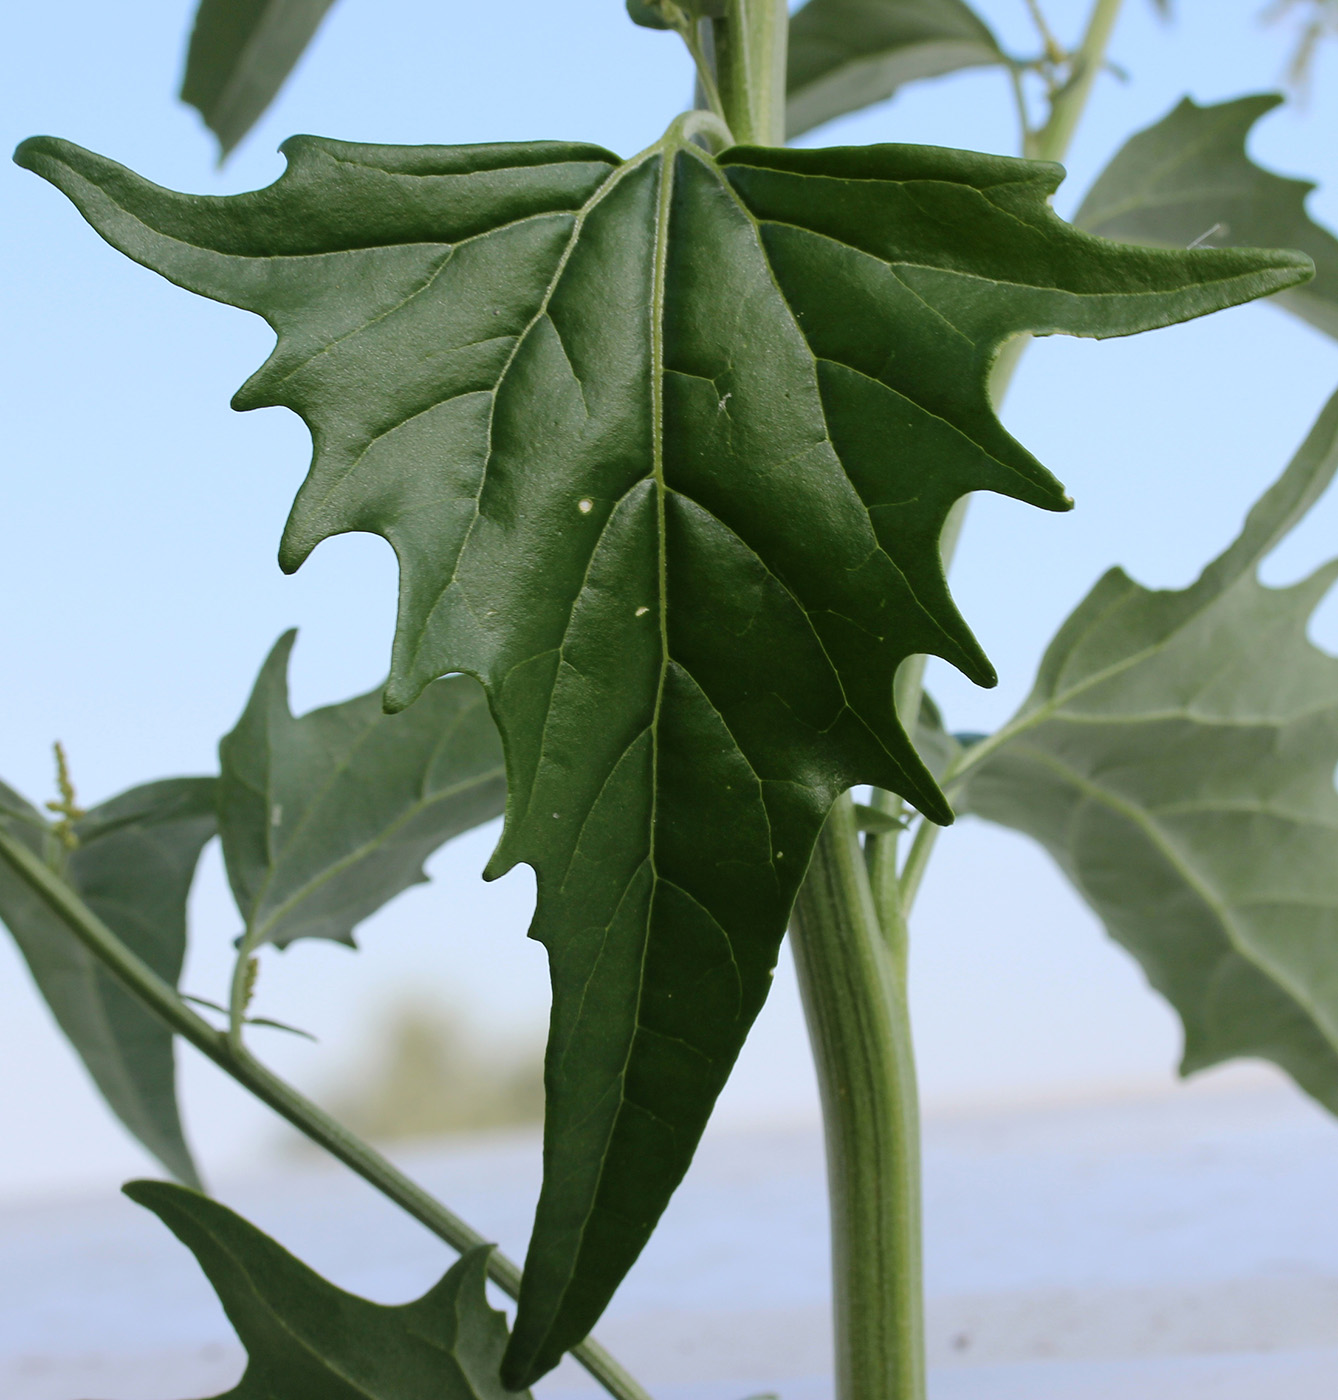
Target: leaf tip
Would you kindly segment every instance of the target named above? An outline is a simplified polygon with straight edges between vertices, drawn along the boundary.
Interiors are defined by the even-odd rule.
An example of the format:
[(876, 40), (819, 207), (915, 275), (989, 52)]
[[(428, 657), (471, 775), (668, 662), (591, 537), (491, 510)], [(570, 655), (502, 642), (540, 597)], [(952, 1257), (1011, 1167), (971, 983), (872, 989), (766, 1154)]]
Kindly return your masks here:
[(164, 1212), (170, 1209), (173, 1201), (183, 1195), (194, 1196), (204, 1196), (203, 1192), (193, 1187), (165, 1181), (145, 1178), (132, 1180), (123, 1184), (121, 1193), (136, 1204), (164, 1219)]
[(49, 159), (59, 159), (59, 148), (67, 144), (58, 138), (44, 135), (35, 135), (24, 140), (15, 148), (12, 158), (15, 164), (34, 173), (45, 176), (42, 166)]

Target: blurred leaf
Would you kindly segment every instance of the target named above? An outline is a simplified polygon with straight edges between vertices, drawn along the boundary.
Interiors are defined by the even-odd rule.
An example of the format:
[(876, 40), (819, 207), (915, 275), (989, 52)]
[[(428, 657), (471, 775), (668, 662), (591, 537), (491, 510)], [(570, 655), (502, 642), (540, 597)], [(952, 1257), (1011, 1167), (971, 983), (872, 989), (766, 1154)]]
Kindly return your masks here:
[(863, 803), (856, 802), (852, 804), (858, 831), (881, 834), (904, 830), (907, 824), (905, 819)]
[(646, 27), (662, 30), (673, 29), (707, 17), (724, 15), (725, 11), (725, 0), (626, 0), (627, 13), (634, 23)]
[(1338, 337), (1338, 239), (1310, 219), (1304, 205), (1314, 183), (1278, 176), (1252, 163), (1244, 147), (1253, 124), (1283, 101), (1276, 95), (1254, 95), (1203, 108), (1186, 98), (1163, 120), (1132, 137), (1102, 173), (1074, 217), (1076, 225), (1104, 237), (1164, 247), (1209, 246), (1291, 247), (1304, 251), (1316, 264), (1315, 280), (1278, 294), (1276, 302), (1331, 336)]
[(928, 694), (924, 693), (921, 697), (920, 709), (915, 739), (917, 749), (929, 769), (939, 781), (960, 756), (962, 747), (960, 739), (946, 730), (938, 706)]
[(249, 1356), (241, 1383), (216, 1400), (514, 1400), (515, 1393), (503, 1389), (497, 1375), (508, 1335), (504, 1315), (489, 1306), (484, 1292), (490, 1245), (466, 1252), (428, 1293), (412, 1303), (396, 1306), (379, 1305), (336, 1288), (234, 1212), (202, 1195), (165, 1183), (139, 1180), (124, 1187), (126, 1196), (155, 1213), (195, 1255)]
[(980, 746), (985, 758), (969, 771), (957, 806), (1035, 837), (1050, 852), (1115, 939), (1138, 958), (1151, 983), (1173, 1003), (1185, 1026), (1184, 1073), (1241, 1055), (1272, 1059), (1325, 1106), (1338, 1112), (1338, 799), (1333, 782), (1338, 753), (1338, 660), (1317, 650), (1305, 636), (1311, 614), (1338, 574), (1336, 562), (1289, 589), (1266, 588), (1257, 581), (1256, 565), (1317, 499), (1338, 466), (1338, 400), (1335, 395), (1286, 472), (1253, 509), (1238, 540), (1186, 590), (1154, 592), (1137, 585), (1117, 568), (1103, 577), (1062, 628), (1046, 654), (1033, 692), (1008, 727)]
[(502, 751), (481, 687), (468, 677), (455, 676), (433, 682), (409, 711), (386, 716), (377, 691), (294, 718), (288, 704), (287, 665), (296, 634), (290, 631), (272, 648), (236, 728), (220, 742), (220, 827), (230, 884), (254, 940), (284, 946), (301, 937), (321, 937), (352, 944), (355, 926), (409, 886), (426, 881), (421, 863), (446, 840), (501, 815), (506, 800)]
[(333, 0), (201, 0), (195, 17), (180, 97), (197, 109), (220, 142), (220, 159), (227, 157), (266, 110), (313, 37)]
[[(179, 778), (139, 786), (91, 810), (73, 825), (78, 847), (68, 852), (44, 818), (12, 790), (0, 783), (0, 825), (53, 867), (97, 916), (163, 979), (176, 986), (186, 947), (186, 903), (200, 852), (216, 830), (214, 778)], [(176, 1098), (173, 1036), (166, 1026), (106, 972), (55, 912), (0, 860), (0, 914), (15, 939), (46, 1002), (112, 1110), (128, 1130), (179, 1179), (194, 1184), (199, 1180), (183, 1135)]]
[(1006, 59), (987, 25), (961, 0), (810, 0), (791, 16), (787, 74), (787, 136), (791, 138), (832, 119), (891, 97), (899, 87), (910, 81), (940, 76), (963, 68), (1004, 63)]
[(673, 28), (671, 21), (665, 16), (662, 6), (651, 0), (626, 0), (626, 9), (629, 17), (636, 25), (661, 30), (669, 30)]
[[(1004, 429), (991, 409), (987, 383), (999, 346), (1026, 329), (1107, 337), (1176, 322), (1306, 278), (1310, 263), (1291, 254), (1126, 250), (1066, 227), (1050, 207), (1058, 167), (926, 147), (701, 150), (689, 118), (632, 161), (568, 143), (398, 149), (294, 138), (288, 173), (266, 190), (223, 199), (171, 194), (72, 144), (37, 137), (17, 157), (64, 188), (115, 245), (189, 288), (268, 316), (279, 343), (236, 402), (292, 406), (311, 425), (317, 452), (280, 546), (287, 569), (340, 531), (375, 530), (393, 543), (401, 568), (400, 605), (387, 702), (402, 709), (446, 671), (482, 679), (504, 738), (510, 787), (506, 827), (488, 874), (531, 864), (539, 892), (532, 934), (547, 947), (554, 994), (546, 1073), (545, 1176), (504, 1375), (531, 1384), (589, 1331), (675, 1191), (765, 995), (799, 883), (833, 800), (860, 782), (898, 793), (935, 821), (951, 812), (894, 713), (893, 677), (908, 654), (938, 654), (987, 685), (995, 674), (948, 595), (938, 547), (944, 519), (960, 495), (985, 488), (1052, 510), (1069, 505), (1056, 481)], [(253, 924), (290, 938), (283, 901), (326, 868), (335, 848), (294, 828), (317, 780), (289, 781), (267, 757), (290, 726), (274, 663), (234, 740), (249, 762), (225, 754), (225, 788), (248, 807), (240, 839), (225, 795), (222, 832), (240, 903)], [(305, 931), (346, 932), (356, 889)], [(279, 894), (290, 843), (312, 851)], [(293, 752), (318, 769), (324, 744), (305, 737)], [(364, 802), (341, 798), (330, 813), (362, 823)], [(421, 701), (385, 727), (420, 724)]]

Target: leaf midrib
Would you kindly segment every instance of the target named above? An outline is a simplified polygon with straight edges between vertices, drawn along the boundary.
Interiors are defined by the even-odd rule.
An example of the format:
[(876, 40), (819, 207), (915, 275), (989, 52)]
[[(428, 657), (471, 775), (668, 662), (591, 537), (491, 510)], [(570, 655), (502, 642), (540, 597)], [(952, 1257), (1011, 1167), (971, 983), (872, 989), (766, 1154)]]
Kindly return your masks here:
[[(658, 594), (658, 621), (661, 643), (655, 702), (648, 725), (651, 738), (651, 801), (647, 824), (645, 864), (649, 866), (652, 889), (661, 879), (656, 862), (656, 826), (658, 809), (660, 749), (659, 740), (660, 717), (668, 668), (666, 486), (663, 455), (663, 440), (665, 351), (663, 328), (666, 293), (670, 212), (678, 147), (669, 145), (667, 139), (654, 148), (660, 155), (659, 185), (657, 190), (656, 235), (649, 314), (652, 427), (652, 474), (656, 495), (656, 531)], [(641, 1016), (646, 986), (646, 966), (650, 941), (647, 917), (638, 969), (631, 1035), (627, 1039), (622, 1065), (615, 1077), (618, 1101), (609, 1124), (588, 1198), (592, 1205), (598, 1199), (608, 1165), (613, 1128), (630, 1101), (625, 1092), (627, 1068), (642, 1029)], [(595, 1211), (585, 1209), (573, 1248), (568, 1251), (569, 1263), (549, 1315), (556, 1319), (565, 1307)], [(640, 869), (640, 863), (618, 899), (620, 908)], [(589, 986), (588, 978), (582, 993), (582, 1003)], [(562, 274), (559, 267), (553, 286)]]

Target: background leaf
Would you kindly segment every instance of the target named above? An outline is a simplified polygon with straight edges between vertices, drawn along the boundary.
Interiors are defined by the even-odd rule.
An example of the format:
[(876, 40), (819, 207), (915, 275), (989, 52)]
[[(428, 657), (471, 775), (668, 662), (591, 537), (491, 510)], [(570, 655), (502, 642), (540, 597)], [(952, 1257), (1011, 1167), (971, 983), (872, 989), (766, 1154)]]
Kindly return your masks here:
[(162, 1182), (138, 1181), (123, 1188), (130, 1199), (154, 1212), (195, 1255), (249, 1355), (241, 1383), (218, 1400), (445, 1400), (509, 1400), (515, 1393), (503, 1389), (497, 1376), (508, 1333), (504, 1317), (488, 1305), (484, 1291), (490, 1245), (466, 1252), (428, 1293), (409, 1305), (381, 1306), (336, 1288), (235, 1213), (199, 1194)]
[(1331, 336), (1338, 337), (1338, 239), (1309, 218), (1304, 204), (1314, 184), (1277, 175), (1254, 164), (1245, 153), (1245, 142), (1254, 123), (1284, 100), (1276, 95), (1257, 95), (1203, 108), (1187, 98), (1158, 123), (1132, 137), (1097, 180), (1075, 216), (1075, 224), (1102, 236), (1150, 245), (1184, 247), (1202, 240), (1211, 246), (1291, 247), (1303, 250), (1316, 264), (1315, 280), (1281, 293), (1276, 302)]
[(671, 0), (665, 5), (658, 0), (626, 0), (626, 11), (633, 22), (644, 27), (665, 30), (676, 27), (669, 16), (676, 11), (678, 23), (690, 23), (709, 16), (722, 16), (725, 12), (725, 0)]
[(265, 111), (313, 37), (334, 0), (201, 0), (195, 17), (180, 97), (196, 108), (219, 140), (221, 160), (235, 147)]
[(961, 0), (810, 0), (791, 16), (787, 74), (787, 134), (791, 139), (826, 121), (891, 97), (900, 86), (913, 80), (936, 77), (964, 68), (1005, 63), (1005, 58), (988, 26)]
[(945, 773), (959, 760), (963, 748), (959, 738), (946, 730), (941, 713), (937, 705), (927, 693), (922, 693), (915, 738), (917, 748), (926, 764), (937, 780), (942, 781)]
[(272, 648), (237, 727), (220, 743), (219, 815), (225, 858), (233, 894), (255, 940), (284, 946), (300, 937), (322, 937), (352, 944), (354, 927), (407, 887), (426, 880), (421, 863), (445, 841), (501, 814), (506, 799), (502, 751), (481, 687), (468, 677), (454, 676), (432, 683), (411, 711), (386, 716), (377, 691), (294, 718), (288, 704), (287, 665), (296, 634), (290, 631)]
[[(1310, 265), (1290, 254), (1124, 250), (1063, 225), (1049, 205), (1059, 168), (933, 148), (735, 149), (713, 162), (682, 124), (629, 163), (591, 147), (556, 144), (427, 149), (290, 140), (288, 173), (266, 191), (226, 199), (170, 194), (75, 146), (38, 137), (18, 157), (66, 190), (107, 239), (194, 291), (263, 313), (279, 333), (275, 353), (236, 398), (238, 406), (289, 405), (312, 426), (317, 453), (286, 530), (280, 558), (290, 570), (331, 533), (373, 529), (393, 543), (402, 568), (399, 618), (387, 702), (401, 708), (447, 670), (481, 677), (504, 737), (509, 781), (507, 824), (490, 874), (524, 860), (536, 870), (539, 903), (531, 933), (548, 947), (554, 997), (546, 1071), (545, 1177), (504, 1375), (528, 1385), (587, 1333), (645, 1242), (683, 1173), (770, 981), (795, 893), (833, 799), (862, 781), (899, 793), (936, 821), (951, 813), (894, 714), (892, 679), (907, 654), (939, 654), (985, 685), (994, 673), (948, 596), (937, 545), (945, 515), (963, 493), (987, 488), (1054, 510), (1068, 505), (1056, 482), (997, 422), (986, 387), (998, 346), (1022, 331), (1120, 335), (1194, 316), (1305, 278)], [(238, 900), (250, 911), (257, 897), (243, 878)]]
[[(79, 847), (67, 853), (44, 818), (12, 790), (0, 783), (0, 821), (8, 832), (61, 871), (63, 878), (97, 916), (161, 977), (176, 986), (186, 947), (186, 903), (200, 852), (216, 830), (214, 779), (179, 777), (137, 787), (93, 809), (74, 825)], [(199, 1180), (184, 1138), (177, 1105), (173, 1034), (102, 968), (55, 912), (0, 860), (0, 914), (15, 939), (48, 1006), (114, 1113), (131, 1133), (179, 1179), (194, 1184)]]
[(1046, 847), (1117, 941), (1137, 957), (1151, 982), (1177, 1009), (1185, 1026), (1184, 1073), (1240, 1055), (1272, 1059), (1318, 1100), (1338, 1112), (1338, 833), (1338, 660), (1317, 650), (1305, 636), (1310, 614), (1338, 575), (1337, 562), (1291, 588), (1273, 590), (1258, 583), (1255, 565), (1311, 506), (1338, 467), (1338, 396), (1334, 397), (1284, 475), (1253, 509), (1238, 540), (1186, 590), (1154, 593), (1116, 569), (1104, 576), (1065, 624), (1046, 653), (1034, 690), (1013, 721), (980, 748), (989, 755), (968, 773), (959, 807), (1030, 835)]

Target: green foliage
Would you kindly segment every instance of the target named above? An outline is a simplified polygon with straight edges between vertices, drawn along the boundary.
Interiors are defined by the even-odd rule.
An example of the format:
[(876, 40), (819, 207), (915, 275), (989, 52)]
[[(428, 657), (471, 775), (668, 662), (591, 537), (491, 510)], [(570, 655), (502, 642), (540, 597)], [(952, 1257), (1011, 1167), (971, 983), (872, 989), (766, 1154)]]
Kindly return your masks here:
[[(988, 488), (1054, 510), (1067, 504), (1057, 484), (998, 424), (986, 384), (998, 347), (1020, 332), (1122, 335), (1199, 315), (1304, 280), (1309, 261), (1283, 252), (1127, 250), (1069, 229), (1049, 208), (1059, 168), (940, 149), (890, 146), (813, 152), (736, 147), (714, 160), (690, 140), (704, 128), (692, 118), (628, 163), (587, 145), (379, 148), (297, 137), (286, 145), (290, 170), (268, 190), (225, 199), (170, 194), (97, 155), (46, 137), (25, 143), (17, 158), (65, 190), (109, 242), (185, 287), (264, 315), (279, 335), (275, 353), (236, 397), (237, 407), (287, 404), (312, 427), (317, 453), (286, 530), (280, 560), (291, 570), (326, 536), (355, 529), (384, 534), (401, 562), (400, 608), (387, 703), (406, 707), (442, 672), (461, 670), (482, 679), (503, 736), (510, 784), (507, 827), (489, 874), (524, 860), (537, 870), (539, 903), (532, 931), (548, 948), (555, 996), (547, 1069), (546, 1171), (505, 1378), (528, 1385), (588, 1331), (641, 1248), (682, 1175), (768, 985), (793, 899), (831, 801), (852, 784), (873, 781), (943, 821), (951, 811), (895, 718), (891, 680), (907, 655), (932, 652), (988, 685), (994, 673), (948, 597), (937, 548), (944, 517), (961, 494)], [(255, 852), (265, 813), (288, 804), (253, 776), (249, 828)], [(254, 881), (233, 876), (244, 910), (257, 909)]]
[(1263, 588), (1255, 567), (1313, 503), (1338, 468), (1338, 400), (1335, 396), (1283, 476), (1253, 509), (1239, 538), (1187, 590), (1150, 592), (1116, 568), (1102, 578), (1065, 624), (1045, 655), (1034, 689), (1018, 714), (999, 734), (981, 744), (961, 792), (959, 808), (1027, 833), (1045, 846), (1117, 940), (1138, 958), (1151, 982), (1174, 1004), (1185, 1026), (1184, 1073), (1241, 1055), (1272, 1059), (1328, 1108), (1338, 1112), (1338, 983), (1333, 952), (1338, 931), (1338, 792), (1338, 660), (1317, 650), (1305, 637), (1309, 617), (1338, 574), (1338, 560), (1289, 589)]
[(265, 111), (309, 43), (334, 0), (201, 0), (194, 23), (180, 97), (197, 109), (220, 143), (220, 161), (230, 153)]
[(791, 138), (834, 118), (891, 97), (903, 84), (971, 67), (995, 65), (1008, 62), (987, 25), (961, 0), (809, 0), (791, 17), (787, 81), (786, 130)]
[(1338, 239), (1311, 220), (1304, 205), (1314, 183), (1278, 176), (1252, 163), (1244, 147), (1252, 126), (1283, 100), (1275, 95), (1257, 95), (1202, 108), (1187, 97), (1157, 124), (1131, 137), (1098, 179), (1075, 216), (1076, 225), (1106, 237), (1152, 245), (1181, 247), (1202, 242), (1215, 246), (1293, 247), (1302, 250), (1315, 262), (1315, 280), (1280, 294), (1276, 302), (1331, 336), (1338, 336)]
[(634, 23), (646, 27), (663, 30), (676, 29), (683, 30), (702, 18), (723, 15), (725, 8), (725, 0), (676, 0), (638, 0), (626, 0), (627, 13)]
[[(173, 986), (180, 976), (186, 944), (186, 901), (200, 852), (216, 831), (213, 778), (178, 778), (138, 786), (76, 818), (69, 829), (73, 850), (39, 812), (6, 786), (0, 783), (0, 827), (52, 867), (67, 884), (144, 962)], [(172, 1035), (166, 1026), (106, 972), (60, 918), (5, 861), (0, 861), (0, 911), (51, 1011), (114, 1113), (131, 1133), (176, 1177), (193, 1185), (199, 1180), (183, 1135), (177, 1103)]]
[(503, 1390), (497, 1374), (507, 1335), (504, 1316), (489, 1306), (485, 1294), (488, 1245), (469, 1251), (420, 1299), (398, 1307), (375, 1304), (334, 1287), (237, 1214), (202, 1195), (165, 1183), (138, 1181), (124, 1187), (129, 1198), (155, 1213), (196, 1256), (248, 1353), (248, 1364), (240, 1384), (216, 1400), (455, 1400), (512, 1400), (516, 1392)]
[(402, 715), (386, 716), (377, 691), (294, 718), (288, 704), (287, 667), (296, 632), (289, 632), (272, 648), (236, 728), (220, 742), (219, 821), (229, 879), (253, 947), (265, 941), (284, 946), (300, 937), (322, 937), (352, 944), (354, 927), (410, 885), (426, 881), (421, 862), (449, 838), (501, 814), (506, 797), (501, 748), (480, 687), (468, 677), (454, 676), (432, 683), (414, 707)]

